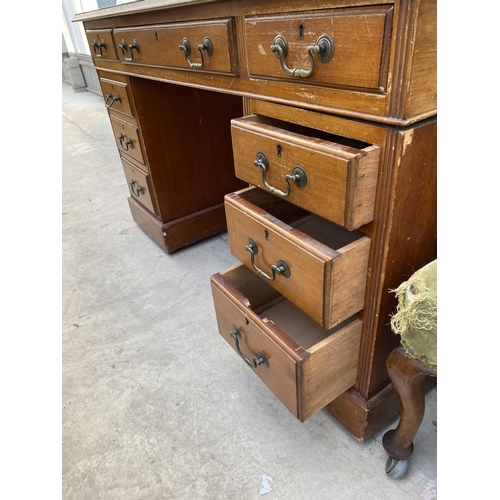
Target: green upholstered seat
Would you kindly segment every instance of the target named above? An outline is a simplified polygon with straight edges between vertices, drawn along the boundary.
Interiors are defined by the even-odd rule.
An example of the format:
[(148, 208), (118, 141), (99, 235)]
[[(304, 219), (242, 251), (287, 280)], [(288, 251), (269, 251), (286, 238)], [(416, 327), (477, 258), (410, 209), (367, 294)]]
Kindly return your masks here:
[(391, 326), (393, 331), (401, 336), (401, 343), (408, 355), (421, 361), (437, 372), (437, 261), (436, 259), (414, 273), (408, 280), (404, 282), (394, 291), (398, 300), (397, 310), (391, 319)]

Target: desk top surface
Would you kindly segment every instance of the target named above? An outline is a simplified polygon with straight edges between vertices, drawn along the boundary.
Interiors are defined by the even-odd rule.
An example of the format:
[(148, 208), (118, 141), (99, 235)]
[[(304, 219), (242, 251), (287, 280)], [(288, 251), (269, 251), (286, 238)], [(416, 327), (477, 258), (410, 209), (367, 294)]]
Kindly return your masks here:
[(142, 12), (152, 11), (160, 9), (217, 2), (218, 3), (229, 0), (136, 0), (132, 2), (77, 14), (73, 20), (74, 22), (83, 21), (113, 17), (121, 15)]

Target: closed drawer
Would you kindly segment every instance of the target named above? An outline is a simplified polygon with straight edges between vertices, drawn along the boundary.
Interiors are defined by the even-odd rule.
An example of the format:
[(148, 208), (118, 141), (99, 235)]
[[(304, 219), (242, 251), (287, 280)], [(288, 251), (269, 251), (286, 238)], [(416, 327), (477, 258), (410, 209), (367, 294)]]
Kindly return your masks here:
[(245, 18), (245, 37), (247, 52), (248, 69), (250, 76), (293, 80), (303, 84), (308, 82), (330, 86), (366, 89), (381, 93), (386, 91), (388, 70), (388, 58), (392, 27), (393, 6), (377, 6), (373, 7), (341, 9), (281, 16), (268, 16)]
[(100, 78), (100, 82), (104, 98), (106, 108), (133, 117), (130, 100), (127, 89), (128, 85), (125, 83), (111, 80), (104, 78)]
[(138, 135), (138, 129), (111, 116), (110, 120), (117, 145), (120, 154), (125, 154), (130, 156), (143, 164), (144, 160)]
[(363, 309), (366, 279), (371, 239), (358, 231), (348, 231), (317, 216), (311, 215), (276, 197), (257, 188), (249, 188), (225, 196), (226, 215), (231, 253), (263, 280), (267, 282), (319, 324), (330, 328)]
[(339, 137), (287, 123), (258, 116), (252, 116), (232, 120), (231, 126), (236, 176), (252, 184), (266, 190), (348, 229), (353, 230), (373, 220), (374, 207), (380, 151), (379, 147)]
[(116, 60), (117, 58), (115, 47), (113, 42), (112, 31), (111, 29), (105, 29), (101, 30), (87, 30), (86, 35), (91, 51), (92, 58), (97, 59)]
[(329, 331), (317, 324), (241, 264), (211, 277), (211, 286), (219, 331), (221, 335), (245, 361), (249, 366), (299, 421), (305, 420), (354, 385), (356, 379), (358, 355), (362, 323), (358, 317), (350, 318)]
[(234, 40), (232, 19), (215, 20), (192, 23), (180, 23), (133, 28), (119, 29), (114, 31), (115, 39), (120, 60), (129, 63), (206, 71), (210, 72), (236, 74), (236, 52)]
[(149, 210), (150, 212), (155, 213), (154, 205), (152, 199), (149, 186), (149, 175), (147, 175), (142, 172), (130, 162), (123, 158), (121, 160), (131, 196)]

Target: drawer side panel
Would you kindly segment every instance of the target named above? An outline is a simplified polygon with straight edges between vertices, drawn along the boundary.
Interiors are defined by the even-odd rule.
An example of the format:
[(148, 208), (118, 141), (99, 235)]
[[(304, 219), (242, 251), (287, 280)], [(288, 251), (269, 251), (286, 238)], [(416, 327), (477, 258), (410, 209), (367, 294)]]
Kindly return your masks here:
[(362, 321), (357, 318), (355, 320), (321, 343), (316, 345), (310, 350), (311, 356), (302, 363), (300, 386), (303, 390), (298, 392), (302, 397), (302, 414), (298, 417), (302, 422), (321, 409), (354, 385), (356, 381), (360, 341), (361, 337)]
[(324, 312), (330, 319), (330, 326), (334, 326), (347, 317), (357, 313), (363, 309), (367, 277), (368, 263), (370, 251), (371, 239), (365, 236), (359, 240), (339, 250), (341, 257), (333, 261), (332, 282), (332, 297), (331, 310)]
[(357, 228), (372, 221), (374, 216), (376, 190), (380, 157), (380, 146), (372, 145), (365, 149), (366, 155), (360, 157), (358, 160), (357, 168), (353, 168), (352, 173), (357, 177), (350, 182), (353, 202), (347, 206), (346, 221), (346, 228), (350, 230)]

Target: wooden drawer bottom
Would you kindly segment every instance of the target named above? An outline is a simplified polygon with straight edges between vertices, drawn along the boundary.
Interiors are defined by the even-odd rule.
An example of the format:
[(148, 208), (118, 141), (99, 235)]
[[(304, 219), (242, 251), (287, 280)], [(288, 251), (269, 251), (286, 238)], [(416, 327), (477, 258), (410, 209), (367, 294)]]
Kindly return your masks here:
[(362, 323), (360, 317), (354, 316), (328, 330), (318, 324), (243, 265), (239, 264), (211, 277), (211, 284), (215, 309), (220, 334), (299, 421), (304, 421), (355, 384)]

